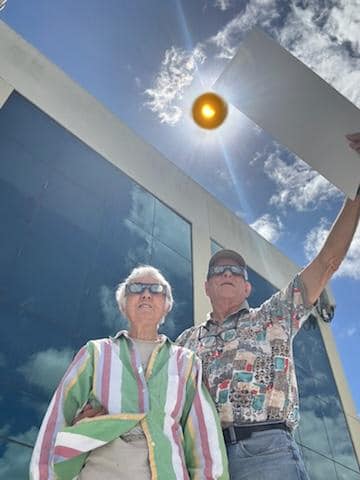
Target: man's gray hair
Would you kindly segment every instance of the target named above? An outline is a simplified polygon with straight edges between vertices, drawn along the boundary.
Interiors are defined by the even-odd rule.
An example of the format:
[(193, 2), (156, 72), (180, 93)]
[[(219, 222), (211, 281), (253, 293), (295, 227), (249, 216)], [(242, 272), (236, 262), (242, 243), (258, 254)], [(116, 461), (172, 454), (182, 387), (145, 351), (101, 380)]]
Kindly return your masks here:
[[(123, 282), (119, 284), (116, 290), (115, 295), (119, 308), (122, 314), (126, 317), (125, 313), (126, 305), (126, 286), (130, 283), (134, 283), (139, 278), (146, 275), (150, 275), (154, 277), (154, 279), (166, 287), (166, 300), (165, 305), (167, 309), (167, 314), (171, 311), (174, 302), (173, 301), (172, 291), (171, 287), (169, 283), (158, 269), (149, 265), (141, 265), (141, 266), (134, 268), (129, 275)], [(163, 318), (161, 322), (162, 324), (164, 322), (165, 318)]]

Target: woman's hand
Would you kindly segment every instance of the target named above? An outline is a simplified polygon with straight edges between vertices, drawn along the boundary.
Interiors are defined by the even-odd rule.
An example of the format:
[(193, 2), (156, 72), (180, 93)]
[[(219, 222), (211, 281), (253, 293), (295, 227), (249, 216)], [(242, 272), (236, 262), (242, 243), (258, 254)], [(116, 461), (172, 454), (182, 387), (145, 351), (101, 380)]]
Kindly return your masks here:
[(81, 420), (85, 418), (91, 418), (103, 415), (105, 415), (109, 412), (103, 407), (96, 408), (91, 406), (91, 404), (87, 403), (83, 409), (73, 420), (71, 424), (72, 425), (74, 425)]

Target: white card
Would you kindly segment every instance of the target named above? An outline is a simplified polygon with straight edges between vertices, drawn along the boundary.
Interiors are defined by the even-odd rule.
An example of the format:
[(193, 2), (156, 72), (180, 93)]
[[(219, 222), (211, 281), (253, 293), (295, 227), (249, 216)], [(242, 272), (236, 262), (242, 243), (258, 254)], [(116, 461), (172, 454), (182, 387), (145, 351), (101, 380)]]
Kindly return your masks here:
[(360, 156), (348, 146), (345, 134), (360, 132), (360, 110), (312, 71), (259, 29), (256, 28), (244, 39), (237, 53), (212, 87), (227, 101), (232, 104), (253, 121), (340, 189), (349, 197), (354, 198), (360, 182)]

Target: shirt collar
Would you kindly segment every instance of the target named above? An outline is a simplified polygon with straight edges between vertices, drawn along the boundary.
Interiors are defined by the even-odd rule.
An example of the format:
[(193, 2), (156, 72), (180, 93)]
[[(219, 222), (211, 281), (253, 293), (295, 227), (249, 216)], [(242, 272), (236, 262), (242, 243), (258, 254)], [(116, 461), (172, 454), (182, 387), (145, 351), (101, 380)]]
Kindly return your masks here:
[[(122, 337), (124, 337), (130, 340), (131, 340), (131, 336), (130, 338), (129, 333), (127, 330), (121, 330), (117, 332), (115, 336), (110, 336), (110, 339), (114, 341)], [(167, 336), (163, 334), (159, 334), (160, 343), (164, 343), (167, 341), (171, 343), (173, 343)]]
[[(224, 323), (230, 319), (234, 318), (235, 316), (239, 316), (244, 313), (248, 313), (250, 308), (247, 300), (245, 300), (240, 306), (240, 307), (236, 309), (233, 313), (229, 314), (226, 318), (222, 323)], [(214, 313), (210, 312), (207, 314), (207, 318), (206, 323), (210, 322), (217, 325), (219, 324), (219, 322), (213, 319), (213, 314)]]

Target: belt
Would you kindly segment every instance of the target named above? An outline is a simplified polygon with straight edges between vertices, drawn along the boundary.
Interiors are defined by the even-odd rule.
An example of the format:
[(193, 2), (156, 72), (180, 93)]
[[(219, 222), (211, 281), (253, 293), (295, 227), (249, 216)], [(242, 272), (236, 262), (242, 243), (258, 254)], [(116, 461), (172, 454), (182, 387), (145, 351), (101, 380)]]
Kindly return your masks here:
[(251, 437), (252, 433), (255, 432), (273, 429), (281, 429), (290, 432), (289, 427), (284, 423), (265, 423), (263, 424), (256, 424), (244, 426), (231, 426), (227, 428), (223, 429), (224, 440), (226, 444), (234, 444), (241, 440), (243, 440)]

